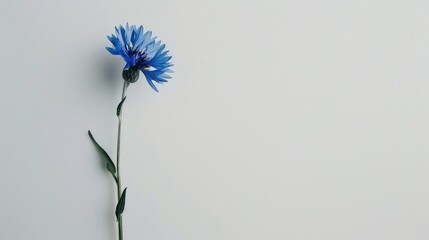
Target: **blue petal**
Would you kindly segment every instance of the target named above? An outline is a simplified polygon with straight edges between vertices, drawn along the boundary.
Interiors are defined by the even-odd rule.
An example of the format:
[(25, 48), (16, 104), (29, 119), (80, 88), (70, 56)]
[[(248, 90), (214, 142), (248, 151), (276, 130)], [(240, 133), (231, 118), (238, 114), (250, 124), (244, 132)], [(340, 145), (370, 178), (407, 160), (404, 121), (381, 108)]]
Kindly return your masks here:
[[(172, 77), (167, 74), (161, 74), (159, 77), (162, 79), (172, 79), (170, 78)], [(167, 82), (167, 80), (164, 81)]]
[(110, 47), (106, 47), (107, 52), (108, 51), (113, 55), (119, 55), (116, 50)]
[(116, 44), (118, 40), (117, 37), (112, 34), (111, 36), (107, 36), (107, 37), (111, 43), (115, 45)]
[(131, 38), (132, 30), (131, 30), (129, 25), (127, 22), (126, 27), (126, 35), (127, 43), (125, 44), (130, 44), (131, 42)]
[(150, 31), (146, 32), (143, 36), (141, 41), (137, 43), (136, 42), (137, 48), (137, 49), (142, 50), (145, 48), (146, 48), (147, 44), (149, 44), (151, 39), (152, 33), (153, 32)]
[(127, 34), (125, 29), (121, 24), (120, 29), (122, 40), (125, 46), (126, 45), (128, 44)]
[(156, 54), (158, 49), (159, 49), (159, 47), (161, 43), (161, 41), (157, 41), (159, 42), (151, 42), (151, 44), (149, 44), (147, 48), (146, 59), (150, 61)]
[(151, 88), (157, 92), (159, 92), (155, 85), (154, 84), (151, 78), (144, 72), (143, 72), (149, 85), (151, 86)]
[(131, 44), (134, 45), (137, 37), (137, 32), (134, 30), (132, 30), (131, 37)]
[(138, 42), (143, 40), (143, 30), (144, 32), (143, 26), (140, 26), (136, 31), (136, 37), (133, 43), (134, 50), (135, 48), (136, 50), (136, 46)]

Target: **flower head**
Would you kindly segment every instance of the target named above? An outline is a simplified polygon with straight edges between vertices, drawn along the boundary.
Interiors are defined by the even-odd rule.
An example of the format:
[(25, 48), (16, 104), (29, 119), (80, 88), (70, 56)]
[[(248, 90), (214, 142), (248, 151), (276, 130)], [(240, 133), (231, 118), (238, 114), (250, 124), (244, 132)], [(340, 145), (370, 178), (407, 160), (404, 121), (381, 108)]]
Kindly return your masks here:
[(115, 33), (110, 36), (107, 36), (114, 47), (105, 47), (112, 55), (120, 55), (126, 63), (122, 74), (125, 81), (132, 82), (137, 82), (139, 75), (139, 69), (144, 74), (148, 83), (154, 90), (158, 92), (157, 88), (153, 82), (162, 83), (167, 82), (171, 77), (167, 74), (172, 72), (170, 67), (174, 65), (170, 63), (171, 56), (168, 56), (168, 51), (165, 50), (165, 44), (161, 44), (161, 41), (157, 40), (157, 37), (152, 37), (152, 31), (146, 31), (145, 33), (143, 26), (138, 27), (134, 25), (129, 26), (128, 22), (124, 28), (121, 24), (119, 27), (115, 27)]

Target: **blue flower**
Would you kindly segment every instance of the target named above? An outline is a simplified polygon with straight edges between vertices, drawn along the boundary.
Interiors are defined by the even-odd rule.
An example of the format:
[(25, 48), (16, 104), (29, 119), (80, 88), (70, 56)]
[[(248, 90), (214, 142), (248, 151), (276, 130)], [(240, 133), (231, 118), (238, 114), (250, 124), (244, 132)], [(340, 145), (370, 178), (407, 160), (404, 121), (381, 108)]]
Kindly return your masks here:
[(148, 83), (154, 90), (158, 92), (154, 82), (161, 84), (168, 81), (171, 77), (167, 74), (173, 71), (169, 68), (174, 65), (169, 62), (171, 58), (165, 48), (165, 44), (161, 44), (161, 41), (157, 40), (157, 37), (152, 37), (152, 31), (146, 31), (145, 33), (143, 26), (138, 27), (134, 25), (129, 26), (128, 22), (124, 28), (121, 24), (119, 27), (115, 27), (115, 33), (107, 37), (114, 47), (105, 47), (112, 55), (120, 55), (125, 60), (126, 64), (122, 74), (125, 81), (134, 82), (138, 80), (139, 70), (144, 74)]

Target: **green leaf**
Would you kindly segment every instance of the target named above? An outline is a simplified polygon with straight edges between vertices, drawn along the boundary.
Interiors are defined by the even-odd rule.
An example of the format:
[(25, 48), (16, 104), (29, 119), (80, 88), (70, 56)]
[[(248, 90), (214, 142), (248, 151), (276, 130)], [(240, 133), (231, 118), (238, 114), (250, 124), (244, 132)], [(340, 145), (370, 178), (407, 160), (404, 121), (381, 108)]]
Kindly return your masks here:
[(113, 162), (105, 150), (98, 144), (89, 130), (88, 129), (88, 134), (90, 138), (95, 145), (98, 151), (102, 156), (105, 161), (107, 170), (111, 173), (116, 183), (118, 183), (118, 181), (116, 175), (116, 168)]
[(126, 100), (126, 95), (121, 101), (117, 107), (117, 111), (116, 114), (119, 118), (119, 116), (121, 113), (122, 106), (125, 100)]
[(123, 191), (121, 196), (117, 204), (115, 213), (117, 220), (118, 222), (121, 215), (124, 211), (126, 195), (126, 191), (127, 189), (126, 187)]

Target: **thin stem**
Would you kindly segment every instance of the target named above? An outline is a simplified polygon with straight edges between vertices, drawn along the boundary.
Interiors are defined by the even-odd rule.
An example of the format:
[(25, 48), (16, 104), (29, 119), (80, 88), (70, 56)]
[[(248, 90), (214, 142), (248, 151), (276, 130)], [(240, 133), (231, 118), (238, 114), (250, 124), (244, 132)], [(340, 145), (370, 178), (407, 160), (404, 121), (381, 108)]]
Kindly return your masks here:
[[(119, 121), (118, 124), (117, 153), (117, 180), (118, 178), (117, 185), (117, 193), (118, 203), (121, 196), (122, 190), (121, 186), (120, 167), (120, 152), (121, 134), (122, 116), (122, 112), (121, 110), (118, 116)], [(119, 216), (118, 223), (118, 228), (119, 240), (123, 240), (123, 229), (122, 216)], [(122, 96), (121, 100), (123, 100), (125, 96), (125, 93), (129, 84), (127, 81), (124, 81), (124, 84), (122, 92)]]

